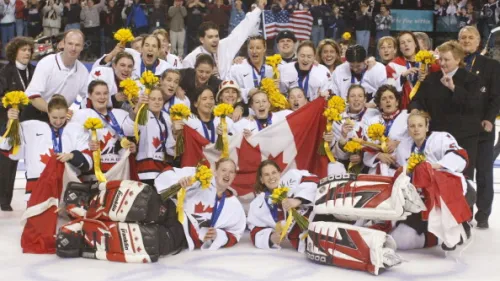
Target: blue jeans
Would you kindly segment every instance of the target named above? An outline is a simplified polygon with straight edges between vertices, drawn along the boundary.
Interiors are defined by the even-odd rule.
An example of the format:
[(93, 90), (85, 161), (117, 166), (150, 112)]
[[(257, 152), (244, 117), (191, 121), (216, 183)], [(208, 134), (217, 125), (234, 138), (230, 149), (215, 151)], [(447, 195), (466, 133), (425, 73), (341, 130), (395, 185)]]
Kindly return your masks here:
[(16, 19), (16, 36), (26, 36), (27, 34), (27, 23), (22, 19)]
[(368, 30), (358, 30), (360, 31), (356, 31), (356, 43), (364, 47), (367, 53), (368, 53), (369, 44), (370, 40), (370, 31)]
[(80, 30), (81, 28), (80, 23), (70, 23), (72, 24), (67, 24), (65, 27), (64, 31), (66, 31), (72, 29), (78, 29)]
[(324, 39), (325, 35), (324, 27), (323, 26), (313, 25), (312, 29), (311, 38), (315, 46), (318, 46), (319, 42)]
[(8, 42), (13, 38), (15, 37), (15, 32), (16, 26), (15, 22), (11, 23), (5, 24), (0, 24), (0, 29), (2, 45), (2, 57), (6, 58), (5, 57), (5, 47)]

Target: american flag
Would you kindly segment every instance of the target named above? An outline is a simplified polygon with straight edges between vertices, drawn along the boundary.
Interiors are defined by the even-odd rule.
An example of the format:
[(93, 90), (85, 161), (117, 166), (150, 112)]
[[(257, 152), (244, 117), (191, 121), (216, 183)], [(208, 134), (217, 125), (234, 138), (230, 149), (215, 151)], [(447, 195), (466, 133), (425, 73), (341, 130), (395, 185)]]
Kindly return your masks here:
[(298, 40), (309, 40), (311, 35), (313, 19), (312, 14), (308, 11), (294, 11), (291, 15), (287, 10), (282, 10), (278, 13), (274, 13), (267, 9), (264, 13), (264, 35), (267, 39), (271, 39), (277, 36), (278, 33), (282, 30), (288, 29), (294, 33)]

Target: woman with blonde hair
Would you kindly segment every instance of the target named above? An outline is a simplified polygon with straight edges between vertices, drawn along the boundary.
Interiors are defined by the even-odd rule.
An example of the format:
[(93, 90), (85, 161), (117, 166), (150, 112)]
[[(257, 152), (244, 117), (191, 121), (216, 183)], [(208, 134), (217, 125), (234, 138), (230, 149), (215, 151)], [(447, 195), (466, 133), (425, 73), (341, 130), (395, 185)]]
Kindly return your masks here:
[(319, 42), (317, 49), (316, 56), (316, 60), (321, 64), (328, 68), (331, 75), (333, 72), (338, 65), (342, 64), (341, 54), (341, 50), (339, 45), (335, 41), (331, 39), (324, 39)]

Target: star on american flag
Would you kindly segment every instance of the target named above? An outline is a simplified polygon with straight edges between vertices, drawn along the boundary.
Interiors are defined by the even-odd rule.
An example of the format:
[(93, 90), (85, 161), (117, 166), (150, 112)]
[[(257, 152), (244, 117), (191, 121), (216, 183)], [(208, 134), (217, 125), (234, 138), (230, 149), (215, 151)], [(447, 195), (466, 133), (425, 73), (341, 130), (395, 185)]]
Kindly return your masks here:
[(313, 18), (309, 11), (295, 11), (290, 14), (287, 10), (282, 10), (274, 14), (273, 11), (267, 10), (264, 13), (264, 33), (266, 38), (271, 39), (277, 36), (278, 33), (283, 30), (289, 30), (294, 33), (298, 40), (309, 40), (311, 35)]

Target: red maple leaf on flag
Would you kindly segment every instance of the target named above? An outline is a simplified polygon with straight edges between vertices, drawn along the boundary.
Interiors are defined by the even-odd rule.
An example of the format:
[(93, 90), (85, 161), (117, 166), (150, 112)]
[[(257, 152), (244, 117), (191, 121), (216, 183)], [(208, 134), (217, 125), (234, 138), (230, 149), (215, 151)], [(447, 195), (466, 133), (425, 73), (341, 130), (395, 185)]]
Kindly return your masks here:
[(100, 141), (100, 146), (101, 152), (105, 148), (109, 140), (112, 139), (113, 135), (108, 131), (108, 132), (104, 137), (104, 139)]
[(213, 211), (213, 207), (207, 206), (205, 206), (201, 201), (195, 205), (195, 209), (194, 212), (197, 213), (204, 213), (211, 212)]
[(101, 72), (100, 71), (96, 71), (95, 70), (94, 75), (98, 77), (101, 76)]
[(161, 144), (161, 142), (159, 138), (158, 137), (154, 137), (152, 143), (155, 148), (158, 148)]
[(53, 149), (49, 149), (49, 153), (48, 154), (46, 153), (42, 155), (41, 153), (40, 156), (40, 162), (44, 163), (46, 166), (50, 160), (50, 158), (54, 155), (54, 151)]
[(283, 152), (281, 152), (275, 157), (274, 158), (271, 154), (268, 156), (268, 160), (272, 160), (273, 161), (279, 166), (282, 171), (287, 167), (288, 163), (285, 163), (283, 160)]

